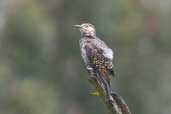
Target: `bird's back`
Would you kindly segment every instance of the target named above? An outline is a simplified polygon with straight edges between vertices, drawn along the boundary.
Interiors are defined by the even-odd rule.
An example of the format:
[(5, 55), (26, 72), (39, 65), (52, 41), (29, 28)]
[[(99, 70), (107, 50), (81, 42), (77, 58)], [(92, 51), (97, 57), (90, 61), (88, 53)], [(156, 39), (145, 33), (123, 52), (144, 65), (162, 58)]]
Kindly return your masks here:
[(113, 53), (111, 49), (106, 45), (104, 41), (103, 41), (98, 38), (91, 39), (89, 38), (84, 38), (80, 39), (81, 54), (86, 65), (89, 65), (94, 69), (98, 71), (102, 74), (108, 77), (109, 78), (108, 76), (111, 75), (111, 71), (113, 67), (112, 61), (113, 57)]

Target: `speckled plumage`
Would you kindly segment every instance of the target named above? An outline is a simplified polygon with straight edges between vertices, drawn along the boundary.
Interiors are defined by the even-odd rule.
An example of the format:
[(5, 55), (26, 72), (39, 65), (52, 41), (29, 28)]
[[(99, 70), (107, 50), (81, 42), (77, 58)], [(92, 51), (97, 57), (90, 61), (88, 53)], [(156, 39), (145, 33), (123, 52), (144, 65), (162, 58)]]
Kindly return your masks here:
[(114, 75), (113, 72), (113, 66), (112, 62), (113, 58), (113, 51), (107, 46), (105, 42), (100, 39), (96, 36), (96, 32), (95, 27), (91, 24), (86, 23), (81, 25), (80, 26), (81, 38), (79, 42), (80, 44), (81, 54), (85, 64), (87, 67), (89, 71), (89, 69), (94, 70), (98, 70), (98, 72), (108, 79), (108, 82), (110, 78), (109, 77), (110, 75)]
[(112, 62), (113, 58), (113, 53), (111, 49), (109, 48), (108, 47), (105, 43), (105, 42), (96, 37), (92, 39), (88, 38), (81, 38), (80, 41), (81, 54), (86, 66), (90, 66), (88, 68), (92, 67), (92, 70), (98, 70), (99, 73), (103, 75), (106, 79), (108, 79), (109, 82), (110, 80), (109, 75), (114, 75), (112, 69), (113, 71), (113, 66)]
[[(81, 34), (81, 38), (79, 42), (80, 43), (81, 55), (83, 59), (86, 66), (87, 70), (91, 75), (95, 76), (102, 82), (106, 89), (106, 93), (110, 96), (111, 90), (110, 83), (111, 81), (110, 76), (112, 75), (114, 76), (113, 66), (112, 62), (113, 58), (113, 51), (107, 46), (105, 42), (100, 39), (96, 36), (96, 32), (95, 28), (92, 24), (86, 23), (85, 24), (77, 25), (75, 26), (79, 28)], [(100, 77), (97, 77), (96, 75), (95, 72), (99, 72), (98, 73)]]

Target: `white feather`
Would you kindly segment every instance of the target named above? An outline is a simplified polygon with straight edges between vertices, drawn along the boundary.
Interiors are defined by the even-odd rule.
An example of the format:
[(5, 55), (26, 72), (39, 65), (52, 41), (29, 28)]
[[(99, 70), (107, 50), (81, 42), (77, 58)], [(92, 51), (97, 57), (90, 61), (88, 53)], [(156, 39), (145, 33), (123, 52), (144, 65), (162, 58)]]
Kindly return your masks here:
[(81, 55), (85, 64), (89, 63), (88, 62), (86, 51), (84, 47), (84, 44), (81, 48)]
[(112, 60), (113, 60), (113, 51), (109, 48), (104, 48), (103, 55), (108, 58)]

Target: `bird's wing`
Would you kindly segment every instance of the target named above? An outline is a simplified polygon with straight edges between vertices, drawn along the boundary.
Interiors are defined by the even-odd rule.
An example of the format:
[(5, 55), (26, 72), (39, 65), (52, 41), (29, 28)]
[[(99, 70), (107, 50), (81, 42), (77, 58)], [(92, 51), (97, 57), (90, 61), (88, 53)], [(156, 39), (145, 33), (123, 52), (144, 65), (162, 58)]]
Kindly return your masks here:
[(112, 49), (109, 48), (104, 41), (98, 38), (94, 40), (96, 40), (97, 41), (93, 42), (93, 46), (94, 44), (96, 48), (102, 50), (102, 56), (104, 56), (106, 62), (107, 61), (109, 63), (108, 66), (109, 73), (114, 76), (113, 65), (112, 61), (113, 59), (113, 53)]
[(107, 46), (105, 42), (98, 38), (94, 40), (96, 41), (92, 43), (94, 44), (92, 45), (94, 45), (98, 48), (102, 49), (103, 53), (104, 56), (109, 59), (113, 60), (113, 51)]
[(110, 75), (114, 75), (113, 68), (112, 60), (113, 58), (113, 53), (107, 46), (97, 45), (98, 42), (90, 42), (92, 43), (87, 43), (89, 44), (85, 45), (86, 54), (89, 61), (89, 63), (92, 67), (93, 68), (98, 71), (101, 75), (105, 76), (108, 80), (109, 82), (110, 80), (109, 74)]

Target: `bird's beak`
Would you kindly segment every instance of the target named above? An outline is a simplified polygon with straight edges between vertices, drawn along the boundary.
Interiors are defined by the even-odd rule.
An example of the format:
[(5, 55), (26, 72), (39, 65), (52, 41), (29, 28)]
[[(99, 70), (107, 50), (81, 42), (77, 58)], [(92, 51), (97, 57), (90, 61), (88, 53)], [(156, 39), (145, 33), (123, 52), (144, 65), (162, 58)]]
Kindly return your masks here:
[(74, 25), (74, 27), (81, 28), (81, 25)]

